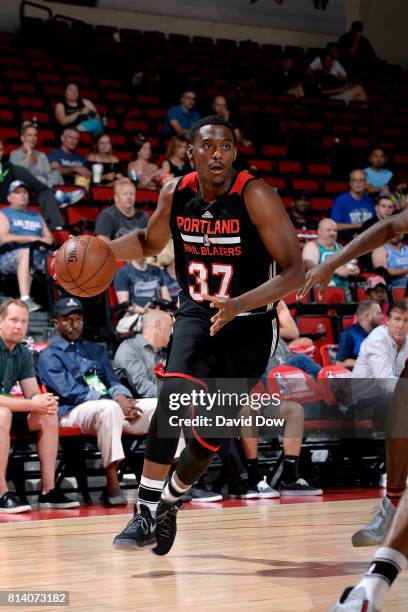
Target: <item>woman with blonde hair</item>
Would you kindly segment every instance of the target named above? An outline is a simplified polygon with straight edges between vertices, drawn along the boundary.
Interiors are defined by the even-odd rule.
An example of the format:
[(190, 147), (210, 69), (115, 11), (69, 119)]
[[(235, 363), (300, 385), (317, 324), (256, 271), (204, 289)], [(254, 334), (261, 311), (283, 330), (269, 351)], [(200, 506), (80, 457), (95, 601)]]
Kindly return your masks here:
[(164, 249), (157, 257), (157, 263), (163, 270), (163, 276), (171, 297), (173, 307), (177, 307), (180, 289), (176, 276), (174, 264), (175, 260), (173, 240), (170, 240)]

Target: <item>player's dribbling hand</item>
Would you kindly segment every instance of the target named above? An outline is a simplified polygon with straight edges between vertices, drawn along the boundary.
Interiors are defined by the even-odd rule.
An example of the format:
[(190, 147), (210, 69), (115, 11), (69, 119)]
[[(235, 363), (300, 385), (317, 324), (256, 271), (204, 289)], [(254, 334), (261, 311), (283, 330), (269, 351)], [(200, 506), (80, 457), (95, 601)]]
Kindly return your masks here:
[(309, 292), (311, 288), (319, 283), (318, 298), (322, 300), (323, 293), (333, 276), (334, 271), (328, 263), (324, 263), (314, 267), (306, 273), (306, 281), (302, 288), (298, 290), (297, 297), (299, 300), (303, 297)]
[(203, 293), (202, 296), (205, 300), (210, 301), (210, 308), (217, 308), (218, 312), (211, 318), (212, 325), (210, 329), (210, 336), (214, 336), (218, 331), (237, 316), (239, 311), (236, 303), (233, 299), (211, 296)]

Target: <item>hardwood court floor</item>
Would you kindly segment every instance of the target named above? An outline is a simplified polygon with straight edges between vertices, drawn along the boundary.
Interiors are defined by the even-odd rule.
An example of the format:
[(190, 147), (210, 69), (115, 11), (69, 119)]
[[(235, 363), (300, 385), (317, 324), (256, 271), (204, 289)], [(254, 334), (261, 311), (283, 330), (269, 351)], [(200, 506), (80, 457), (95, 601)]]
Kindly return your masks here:
[[(366, 500), (279, 504), (275, 502), (235, 507), (220, 507), (179, 512), (179, 532), (174, 547), (168, 556), (159, 558), (146, 549), (129, 552), (114, 550), (111, 545), (112, 537), (126, 525), (127, 515), (117, 515), (3, 523), (0, 527), (0, 590), (70, 590), (70, 608), (44, 607), (12, 608), (18, 610), (64, 610), (128, 612), (176, 610), (217, 611), (326, 612), (345, 586), (354, 584), (373, 556), (373, 548), (352, 549), (349, 536), (370, 517), (370, 511), (376, 500)], [(408, 609), (408, 574), (404, 573), (393, 586), (383, 610), (403, 612)]]

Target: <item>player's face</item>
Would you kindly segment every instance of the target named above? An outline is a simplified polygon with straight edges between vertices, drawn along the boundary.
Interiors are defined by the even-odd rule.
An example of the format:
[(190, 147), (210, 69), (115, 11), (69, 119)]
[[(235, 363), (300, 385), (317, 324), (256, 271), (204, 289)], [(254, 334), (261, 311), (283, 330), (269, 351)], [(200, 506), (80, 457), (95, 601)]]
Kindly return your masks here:
[(233, 141), (233, 137), (229, 129), (222, 125), (206, 125), (201, 128), (195, 138), (193, 145), (189, 147), (189, 152), (194, 162), (198, 174), (201, 179), (213, 185), (221, 185), (230, 179), (232, 165), (236, 157), (236, 148)]
[(6, 346), (10, 347), (20, 342), (26, 334), (28, 326), (29, 314), (27, 308), (14, 304), (10, 304), (7, 309), (6, 315), (2, 318), (0, 316), (0, 334)]
[(394, 309), (389, 317), (387, 321), (387, 325), (389, 333), (393, 339), (397, 342), (402, 342), (408, 333), (408, 312), (404, 313), (398, 309)]
[(70, 342), (73, 342), (79, 339), (82, 335), (84, 322), (83, 321), (83, 315), (81, 312), (75, 311), (66, 315), (58, 315), (54, 322), (56, 328), (64, 339)]
[(7, 197), (8, 201), (13, 208), (21, 209), (25, 209), (28, 205), (29, 199), (29, 193), (25, 187), (19, 187)]
[(394, 204), (392, 200), (383, 198), (378, 203), (376, 207), (376, 209), (377, 215), (379, 219), (384, 219), (392, 215), (395, 209)]

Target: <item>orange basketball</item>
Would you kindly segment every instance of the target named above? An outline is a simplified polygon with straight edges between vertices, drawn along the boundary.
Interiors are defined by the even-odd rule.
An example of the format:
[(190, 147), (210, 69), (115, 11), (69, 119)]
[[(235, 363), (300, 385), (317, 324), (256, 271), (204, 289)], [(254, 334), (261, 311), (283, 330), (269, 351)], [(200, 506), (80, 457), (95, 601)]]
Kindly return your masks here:
[(111, 283), (116, 271), (116, 260), (109, 246), (99, 238), (89, 235), (73, 237), (64, 243), (56, 253), (54, 260), (54, 268), (56, 276), (61, 286), (71, 294), (81, 297), (92, 297), (104, 291)]

